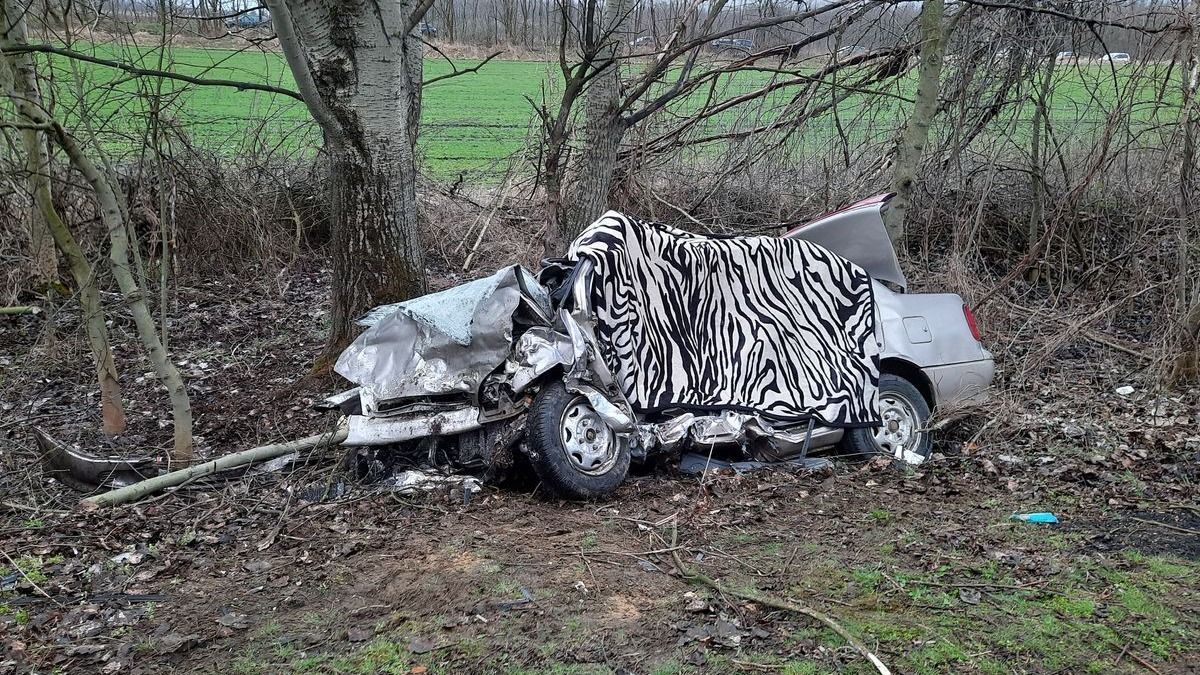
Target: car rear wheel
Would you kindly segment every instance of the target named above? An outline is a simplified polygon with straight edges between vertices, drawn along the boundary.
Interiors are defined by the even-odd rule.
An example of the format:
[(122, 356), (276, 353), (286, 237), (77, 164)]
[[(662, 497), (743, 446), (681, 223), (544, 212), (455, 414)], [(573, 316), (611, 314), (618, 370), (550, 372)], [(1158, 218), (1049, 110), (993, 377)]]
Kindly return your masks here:
[(888, 456), (897, 461), (912, 466), (922, 464), (932, 451), (932, 439), (927, 427), (931, 413), (929, 406), (920, 392), (913, 384), (904, 378), (893, 374), (884, 374), (880, 376), (878, 395), (882, 425), (878, 427), (859, 428), (848, 431), (843, 440), (844, 449), (852, 454)]
[(545, 486), (560, 497), (583, 500), (602, 498), (614, 491), (625, 479), (630, 463), (630, 451), (628, 442), (608, 426), (584, 396), (567, 391), (562, 381), (556, 381), (542, 388), (535, 399), (528, 414), (529, 457), (532, 467)]

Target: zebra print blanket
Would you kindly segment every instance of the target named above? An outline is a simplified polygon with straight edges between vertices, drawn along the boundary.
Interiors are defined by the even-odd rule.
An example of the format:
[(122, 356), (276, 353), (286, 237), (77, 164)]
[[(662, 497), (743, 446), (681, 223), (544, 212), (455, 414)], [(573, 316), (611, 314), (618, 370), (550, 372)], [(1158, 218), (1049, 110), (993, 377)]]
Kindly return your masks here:
[(605, 359), (636, 411), (651, 414), (673, 409), (696, 411), (737, 410), (757, 413), (776, 422), (815, 422), (838, 427), (873, 426), (879, 423), (877, 396), (879, 352), (875, 331), (875, 305), (870, 276), (858, 266), (806, 241), (768, 237), (717, 238), (701, 236), (660, 224), (641, 222), (611, 210), (586, 229), (572, 244), (568, 258), (591, 260), (597, 273), (591, 292)]

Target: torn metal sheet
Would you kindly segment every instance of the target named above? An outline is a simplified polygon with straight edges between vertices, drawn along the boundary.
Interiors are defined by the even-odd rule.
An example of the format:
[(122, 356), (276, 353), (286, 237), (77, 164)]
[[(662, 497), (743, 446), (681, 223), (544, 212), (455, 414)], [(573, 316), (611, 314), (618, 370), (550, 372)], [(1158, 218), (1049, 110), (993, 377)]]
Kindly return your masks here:
[(259, 474), (278, 472), (288, 468), (293, 464), (299, 460), (299, 452), (291, 452), (258, 464), (251, 470), (252, 473)]
[(158, 473), (153, 466), (154, 460), (149, 457), (122, 458), (118, 457), (99, 457), (74, 449), (51, 437), (35, 426), (32, 430), (42, 455), (42, 463), (47, 473), (76, 489), (84, 491), (92, 491), (99, 487), (122, 487), (139, 482)]
[[(639, 425), (637, 434), (648, 452), (679, 450), (685, 448), (709, 449), (724, 446), (740, 446), (771, 459), (802, 453), (809, 433), (808, 427), (777, 429), (768, 421), (757, 415), (732, 411), (724, 411), (718, 414), (701, 416), (685, 413), (659, 424)], [(808, 440), (808, 448), (823, 447), (837, 443), (843, 434), (842, 428), (814, 427)]]
[(336, 372), (362, 386), (364, 407), (370, 400), (383, 401), (400, 398), (459, 393), (474, 393), (485, 376), (505, 362), (513, 342), (513, 315), (524, 302), (535, 315), (550, 316), (549, 296), (529, 272), (520, 266), (510, 266), (491, 276), (440, 292), (372, 310), (358, 322), (369, 327), (339, 357), (335, 365)]
[(384, 488), (402, 494), (407, 494), (422, 491), (430, 491), (438, 489), (460, 487), (465, 495), (478, 493), (483, 488), (480, 480), (472, 476), (460, 475), (446, 475), (414, 469), (400, 472), (381, 481), (379, 485)]
[(506, 365), (506, 373), (510, 379), (510, 385), (514, 393), (520, 393), (545, 373), (558, 366), (570, 366), (575, 360), (575, 349), (570, 339), (548, 327), (535, 326), (520, 336), (513, 347), (512, 354)]

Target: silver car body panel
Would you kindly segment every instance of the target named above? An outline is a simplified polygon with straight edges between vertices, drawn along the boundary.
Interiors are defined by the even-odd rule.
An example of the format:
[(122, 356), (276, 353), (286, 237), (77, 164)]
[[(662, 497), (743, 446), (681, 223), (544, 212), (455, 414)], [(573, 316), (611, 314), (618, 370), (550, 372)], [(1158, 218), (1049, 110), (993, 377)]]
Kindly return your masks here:
[(415, 397), (474, 393), (488, 374), (505, 361), (512, 349), (514, 312), (523, 305), (544, 318), (549, 312), (549, 299), (544, 288), (522, 267), (515, 265), (503, 269), (492, 275), (444, 291), (373, 309), (358, 322), (369, 327), (339, 357), (334, 367), (336, 372), (361, 386), (364, 403), (369, 400), (381, 402)]
[(859, 265), (875, 279), (896, 284), (902, 288), (907, 288), (907, 280), (900, 266), (882, 219), (882, 211), (891, 195), (879, 195), (859, 202), (817, 218), (786, 233), (784, 238), (799, 238), (816, 244)]
[(993, 356), (975, 339), (967, 322), (962, 297), (945, 292), (932, 294), (895, 292), (881, 282), (890, 282), (904, 289), (908, 286), (884, 227), (883, 214), (890, 195), (880, 195), (862, 201), (817, 219), (788, 232), (784, 236), (804, 239), (820, 245), (864, 267), (877, 280), (874, 285), (881, 342), (882, 372), (895, 372), (899, 364), (915, 367), (925, 377), (927, 386), (931, 405), (950, 406), (985, 400), (994, 374)]
[(432, 436), (448, 436), (480, 428), (480, 410), (473, 406), (465, 406), (433, 414), (424, 413), (406, 416), (375, 417), (364, 415), (351, 415), (346, 418), (348, 431), (347, 439), (342, 443), (353, 446), (385, 445)]
[(926, 378), (935, 405), (948, 406), (983, 401), (994, 374), (993, 357), (974, 337), (965, 319), (963, 298), (955, 294), (897, 293), (876, 282), (874, 287), (879, 315), (877, 324), (882, 332), (882, 371), (889, 372), (888, 360), (898, 361), (917, 367)]

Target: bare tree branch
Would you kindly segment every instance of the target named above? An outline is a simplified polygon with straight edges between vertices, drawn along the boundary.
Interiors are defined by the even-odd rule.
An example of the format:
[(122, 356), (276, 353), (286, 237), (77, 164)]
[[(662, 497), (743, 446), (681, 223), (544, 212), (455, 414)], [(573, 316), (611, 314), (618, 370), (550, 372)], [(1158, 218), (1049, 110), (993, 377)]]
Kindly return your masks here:
[(442, 81), (463, 75), (477, 72), (486, 64), (503, 53), (503, 51), (497, 51), (488, 56), (479, 63), (472, 67), (460, 70), (451, 61), (451, 66), (454, 70), (450, 73), (445, 74), (423, 81), (420, 86), (424, 87)]
[(45, 53), (113, 68), (140, 77), (159, 77), (204, 86), (217, 86), (234, 88), (240, 91), (260, 91), (283, 95), (301, 101), (305, 100), (300, 93), (285, 88), (250, 82), (220, 79), (199, 78), (169, 71), (142, 68), (128, 63), (107, 59), (68, 49), (45, 44), (32, 44), (15, 47), (5, 51), (9, 53)]
[(1154, 34), (1169, 31), (1184, 31), (1189, 30), (1187, 26), (1174, 23), (1156, 27), (1136, 26), (1128, 23), (1072, 14), (1048, 7), (1033, 5), (1027, 5), (1005, 2), (998, 2), (987, 0), (958, 0), (965, 4), (995, 9), (1007, 9), (1030, 13), (1043, 14), (1093, 26), (1104, 26), (1124, 29), (1149, 34)]
[(404, 29), (405, 34), (410, 33), (417, 27), (434, 3), (434, 0), (419, 0), (417, 5), (410, 14)]

